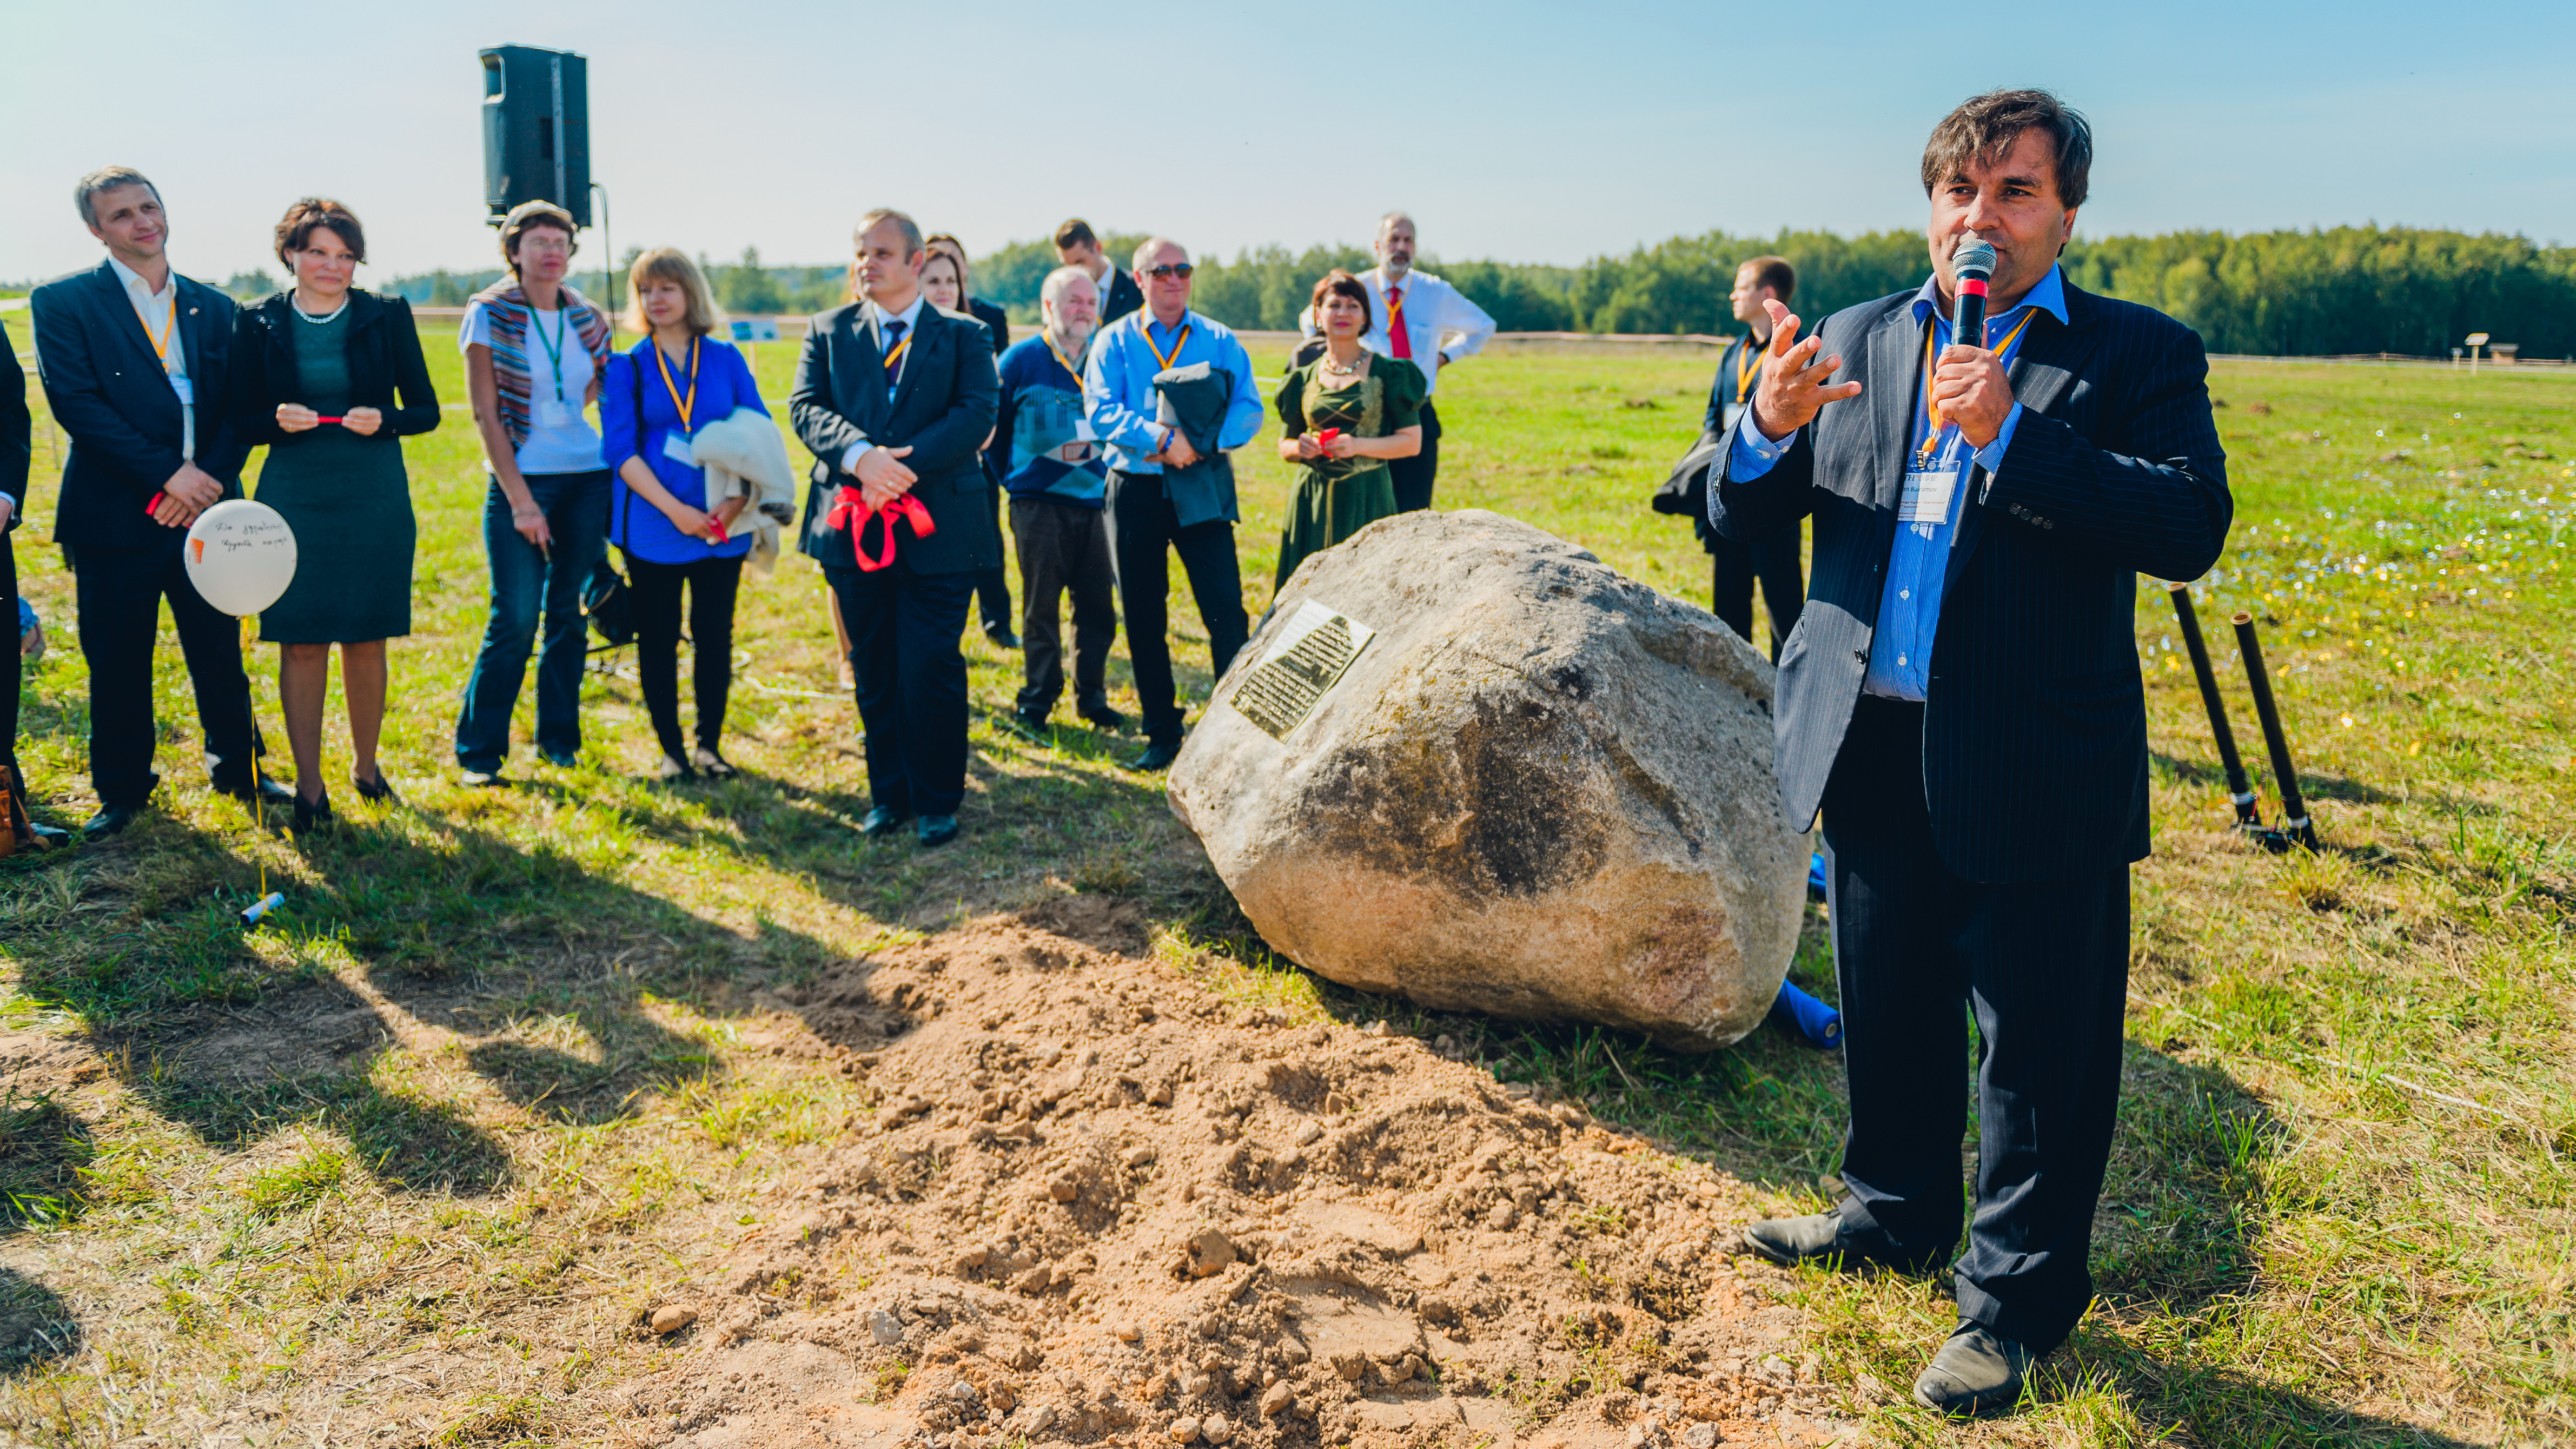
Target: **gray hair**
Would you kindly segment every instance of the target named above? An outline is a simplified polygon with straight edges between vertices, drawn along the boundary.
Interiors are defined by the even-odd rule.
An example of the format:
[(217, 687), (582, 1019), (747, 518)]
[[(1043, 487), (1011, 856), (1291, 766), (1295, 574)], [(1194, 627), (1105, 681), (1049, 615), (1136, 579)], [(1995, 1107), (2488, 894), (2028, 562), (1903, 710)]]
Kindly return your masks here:
[(92, 204), (93, 198), (100, 193), (130, 185), (141, 185), (151, 191), (156, 202), (161, 200), (157, 188), (138, 170), (129, 166), (113, 165), (98, 169), (81, 177), (76, 185), (75, 196), (76, 207), (85, 225), (93, 227), (97, 224)]
[(1059, 299), (1064, 291), (1074, 281), (1095, 282), (1089, 272), (1079, 265), (1066, 265), (1058, 268), (1048, 274), (1042, 283), (1041, 299), (1044, 304), (1052, 305)]
[(854, 239), (861, 238), (881, 224), (890, 221), (897, 225), (905, 243), (905, 254), (907, 258), (925, 251), (923, 235), (917, 223), (908, 214), (889, 208), (878, 208), (861, 215), (854, 230)]
[(1187, 249), (1175, 240), (1163, 235), (1154, 235), (1139, 243), (1132, 257), (1132, 270), (1140, 272), (1146, 270), (1146, 261), (1156, 250), (1167, 246), (1180, 251), (1184, 260), (1188, 259)]
[(1400, 210), (1391, 210), (1380, 217), (1377, 229), (1379, 235), (1383, 235), (1394, 223), (1401, 222), (1415, 230), (1418, 236), (1418, 225), (1408, 212)]

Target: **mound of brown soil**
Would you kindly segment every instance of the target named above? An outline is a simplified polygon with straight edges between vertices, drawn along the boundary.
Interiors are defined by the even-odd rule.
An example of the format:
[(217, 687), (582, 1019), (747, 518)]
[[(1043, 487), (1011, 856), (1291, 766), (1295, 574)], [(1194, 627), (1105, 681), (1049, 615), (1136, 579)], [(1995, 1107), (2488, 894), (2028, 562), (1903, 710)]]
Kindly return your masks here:
[(642, 1306), (693, 1310), (681, 1366), (624, 1392), (629, 1428), (694, 1446), (1122, 1444), (1609, 1444), (1820, 1443), (1836, 1432), (1791, 1310), (1768, 1301), (1778, 1275), (1722, 1247), (1753, 1209), (1746, 1189), (1403, 1037), (1231, 1005), (1162, 964), (1103, 952), (1018, 922), (988, 922), (838, 969), (794, 995), (810, 1029), (864, 1076), (875, 1102), (802, 1189), (799, 1217), (746, 1243), (728, 1274)]

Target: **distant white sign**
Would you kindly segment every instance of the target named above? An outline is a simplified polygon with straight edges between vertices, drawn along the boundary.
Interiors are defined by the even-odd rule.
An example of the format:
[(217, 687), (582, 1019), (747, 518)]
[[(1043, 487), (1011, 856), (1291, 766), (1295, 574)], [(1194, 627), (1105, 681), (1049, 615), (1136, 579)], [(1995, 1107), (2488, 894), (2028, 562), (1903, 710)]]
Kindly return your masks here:
[(730, 324), (730, 340), (736, 343), (747, 343), (779, 340), (780, 333), (775, 319), (758, 318), (754, 319), (731, 319)]

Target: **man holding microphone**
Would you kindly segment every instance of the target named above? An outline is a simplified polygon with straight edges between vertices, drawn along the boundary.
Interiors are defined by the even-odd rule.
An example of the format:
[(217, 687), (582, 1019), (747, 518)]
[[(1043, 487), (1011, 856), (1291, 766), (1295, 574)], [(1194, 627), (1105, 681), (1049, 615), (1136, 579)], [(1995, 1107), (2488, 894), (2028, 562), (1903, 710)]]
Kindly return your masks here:
[[(1915, 1384), (1915, 1400), (1942, 1413), (1984, 1413), (2017, 1403), (2030, 1362), (2065, 1339), (2091, 1300), (2087, 1253), (2117, 1107), (2129, 941), (2128, 866), (2149, 851), (2145, 719), (2133, 630), (2135, 574), (2189, 580), (2218, 558), (2233, 513), (2197, 335), (2153, 310), (2080, 292), (2056, 266), (2088, 187), (2090, 127), (2045, 91), (1972, 97), (1935, 127), (1922, 159), (1932, 274), (1921, 289), (1844, 310), (1802, 342), (1799, 319), (1776, 301), (1760, 381), (1711, 469), (1710, 522), (1730, 539), (1760, 539), (1813, 515), (1813, 577), (1799, 638), (1779, 672), (1776, 739), (1785, 810), (1801, 826), (1822, 815), (1850, 1094), (1842, 1199), (1824, 1214), (1753, 1224), (1746, 1247), (1777, 1262), (1868, 1259), (1920, 1272), (1950, 1257), (1960, 1241), (1967, 1015), (1977, 1018), (1980, 1138), (1973, 1225), (1954, 1272), (1960, 1322)], [(1983, 336), (1952, 337), (1954, 308), (1983, 289), (1992, 302)]]

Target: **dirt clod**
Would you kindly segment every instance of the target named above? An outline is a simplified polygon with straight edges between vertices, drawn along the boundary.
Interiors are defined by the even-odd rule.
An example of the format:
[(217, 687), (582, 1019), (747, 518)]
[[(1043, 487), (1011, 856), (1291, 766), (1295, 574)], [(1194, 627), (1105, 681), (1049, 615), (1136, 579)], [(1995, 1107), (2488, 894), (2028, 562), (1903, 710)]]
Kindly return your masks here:
[(1167, 967), (1003, 920), (826, 969), (803, 990), (806, 1027), (834, 1047), (838, 1021), (866, 1021), (871, 1105), (780, 1186), (782, 1197), (813, 1206), (746, 1239), (708, 1283), (736, 1289), (677, 1364), (630, 1391), (673, 1408), (664, 1445), (1083, 1446), (1161, 1442), (1274, 1449), (1482, 1442), (1509, 1449), (1559, 1434), (1578, 1449), (1612, 1449), (1634, 1418), (1606, 1426), (1594, 1407), (1611, 1391), (1657, 1406), (1667, 1443), (1681, 1424), (1821, 1409), (1822, 1389), (1778, 1382), (1753, 1365), (1801, 1351), (1796, 1314), (1772, 1300), (1773, 1272), (1738, 1262), (1730, 1246), (1757, 1205), (1750, 1191), (1406, 1037), (1233, 1007)]
[(698, 1316), (696, 1309), (678, 1304), (665, 1304), (653, 1310), (648, 1321), (649, 1328), (654, 1334), (666, 1336), (677, 1332), (695, 1322)]

